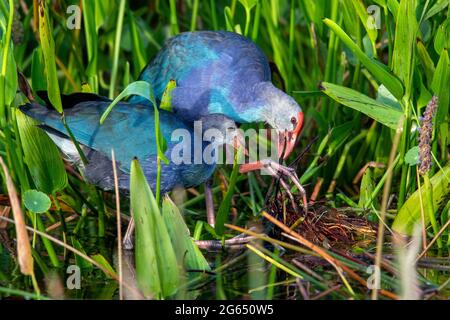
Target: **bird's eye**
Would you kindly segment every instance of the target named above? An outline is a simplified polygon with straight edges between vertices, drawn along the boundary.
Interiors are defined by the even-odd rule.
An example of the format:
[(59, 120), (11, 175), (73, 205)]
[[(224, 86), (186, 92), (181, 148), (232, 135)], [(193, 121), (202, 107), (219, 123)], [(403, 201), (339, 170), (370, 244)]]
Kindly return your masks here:
[(228, 127), (227, 130), (233, 131), (234, 129), (235, 131), (235, 127)]
[(296, 125), (297, 124), (297, 120), (296, 117), (292, 117), (291, 120), (290, 120), (293, 125)]

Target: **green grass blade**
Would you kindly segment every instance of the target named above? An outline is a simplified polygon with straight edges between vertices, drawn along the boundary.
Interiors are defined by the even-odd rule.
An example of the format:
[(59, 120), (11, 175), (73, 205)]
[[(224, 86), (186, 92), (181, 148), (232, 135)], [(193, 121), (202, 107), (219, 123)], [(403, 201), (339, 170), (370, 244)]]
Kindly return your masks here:
[(235, 191), (235, 187), (237, 179), (239, 172), (239, 166), (237, 162), (239, 152), (235, 156), (235, 160), (229, 183), (227, 192), (219, 207), (216, 219), (215, 230), (218, 235), (222, 235), (225, 230), (224, 224), (226, 223), (228, 219), (231, 206), (232, 197)]
[(50, 102), (59, 113), (63, 112), (58, 81), (56, 65), (55, 46), (53, 38), (51, 31), (52, 30), (48, 16), (48, 13), (45, 7), (45, 2), (40, 0), (39, 5), (39, 31), (43, 56), (44, 58), (46, 75), (47, 79), (48, 95)]
[(395, 35), (395, 40), (393, 52), (393, 58), (392, 63), (393, 71), (403, 82), (405, 89), (405, 93), (408, 98), (411, 95), (414, 65), (414, 51), (418, 26), (415, 13), (417, 5), (416, 0), (401, 0), (397, 20)]
[(118, 14), (114, 46), (113, 58), (113, 62), (111, 74), (111, 78), (109, 90), (109, 98), (111, 99), (114, 97), (116, 81), (117, 77), (118, 69), (121, 39), (122, 37), (122, 32), (124, 15), (126, 2), (125, 0), (120, 0), (119, 10)]
[(37, 122), (26, 116), (21, 112), (17, 110), (16, 115), (25, 160), (37, 189), (47, 194), (52, 194), (61, 190), (67, 185), (67, 176), (64, 165), (57, 148), (45, 132), (36, 126)]
[(147, 59), (144, 48), (142, 46), (142, 42), (138, 28), (139, 28), (133, 13), (130, 9), (128, 12), (128, 20), (130, 27), (132, 44), (133, 64), (135, 70), (134, 74), (136, 78), (147, 63)]
[(327, 18), (322, 21), (341, 39), (341, 40), (361, 62), (372, 74), (377, 80), (384, 84), (389, 91), (398, 99), (402, 98), (403, 94), (403, 87), (401, 81), (395, 76), (388, 71), (386, 66), (375, 60), (367, 56), (352, 40), (345, 32), (342, 28), (333, 21)]
[(162, 215), (167, 227), (172, 244), (180, 266), (184, 265), (185, 270), (211, 270), (211, 269), (208, 263), (198, 247), (195, 243), (190, 235), (190, 232), (179, 210), (169, 197), (165, 197), (162, 206)]

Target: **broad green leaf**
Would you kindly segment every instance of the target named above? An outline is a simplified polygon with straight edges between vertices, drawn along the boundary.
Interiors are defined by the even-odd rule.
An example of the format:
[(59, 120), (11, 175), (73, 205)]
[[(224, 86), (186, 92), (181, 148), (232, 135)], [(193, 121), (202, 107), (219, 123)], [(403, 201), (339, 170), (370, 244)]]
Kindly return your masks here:
[(375, 60), (367, 56), (353, 41), (345, 32), (344, 30), (333, 21), (327, 18), (326, 17), (323, 21), (340, 39), (349, 49), (361, 62), (372, 74), (375, 78), (383, 84), (397, 99), (401, 99), (403, 95), (403, 87), (401, 81), (395, 76), (389, 72), (386, 66)]
[[(440, 54), (444, 48), (448, 48), (450, 45), (450, 18), (447, 17), (447, 18), (438, 28), (435, 34), (434, 41), (434, 48), (436, 52), (436, 53)], [(450, 6), (448, 11), (450, 12)]]
[(36, 190), (30, 190), (26, 191), (23, 196), (23, 201), (26, 208), (30, 211), (34, 213), (44, 213), (48, 211), (50, 209), (51, 205), (51, 201), (49, 197), (44, 193)]
[(433, 76), (435, 72), (435, 66), (433, 61), (429, 55), (427, 50), (425, 46), (422, 41), (417, 41), (417, 51), (420, 62), (425, 73), (425, 75), (427, 79), (427, 83), (430, 84), (433, 78)]
[(46, 75), (47, 79), (48, 95), (50, 102), (59, 113), (63, 112), (58, 81), (56, 65), (55, 46), (52, 34), (51, 32), (52, 28), (50, 24), (47, 11), (45, 7), (45, 1), (40, 1), (38, 9), (39, 13), (39, 32), (42, 50), (44, 59)]
[(395, 39), (392, 62), (393, 71), (403, 82), (406, 93), (409, 97), (411, 93), (413, 76), (414, 60), (414, 51), (416, 40), (416, 36), (418, 29), (418, 25), (415, 12), (417, 5), (417, 0), (401, 0), (398, 14), (396, 22)]
[(169, 197), (165, 197), (163, 201), (162, 214), (170, 236), (171, 241), (180, 266), (184, 266), (187, 271), (192, 270), (210, 270), (210, 266), (190, 235), (190, 232), (179, 210)]
[(361, 182), (359, 198), (358, 207), (363, 208), (367, 208), (372, 199), (371, 196), (374, 189), (375, 188), (373, 179), (372, 170), (371, 168), (367, 168), (363, 175)]
[(138, 160), (134, 159), (131, 165), (130, 195), (131, 207), (136, 226), (135, 237), (135, 252), (136, 274), (137, 282), (139, 287), (145, 296), (159, 298), (168, 297), (172, 295), (176, 292), (179, 282), (179, 269), (177, 264), (177, 260), (166, 225), (161, 215), (158, 205), (148, 184)]
[(420, 85), (420, 94), (417, 100), (417, 105), (419, 109), (421, 109), (428, 104), (428, 102), (432, 99), (432, 95), (428, 90), (422, 82)]
[[(413, 232), (416, 225), (422, 221), (421, 206), (419, 190), (416, 190), (408, 199), (400, 209), (393, 223), (392, 228), (395, 231), (401, 234), (412, 235)], [(433, 207), (438, 209), (442, 202), (446, 200), (450, 192), (450, 164), (447, 164), (443, 169), (438, 171), (431, 179)], [(422, 186), (421, 190), (424, 213), (424, 219), (427, 226), (429, 223), (429, 214), (426, 212), (427, 208), (425, 202), (429, 195), (430, 189), (426, 188)]]
[(321, 85), (323, 92), (336, 101), (348, 107), (361, 112), (380, 123), (392, 129), (396, 129), (399, 121), (403, 114), (401, 111), (388, 105), (386, 105), (352, 89), (324, 82)]
[(46, 82), (44, 77), (43, 76), (45, 73), (45, 66), (43, 58), (42, 49), (39, 47), (33, 51), (31, 71), (33, 73), (31, 74), (32, 86), (34, 92), (41, 91), (47, 91), (47, 82)]
[(446, 8), (448, 6), (449, 2), (448, 0), (437, 0), (435, 4), (429, 9), (424, 18), (424, 20), (428, 20), (429, 19), (436, 14), (440, 12)]
[(413, 146), (405, 155), (405, 163), (411, 166), (413, 166), (419, 164), (419, 147), (417, 146)]
[(52, 194), (63, 189), (67, 183), (67, 176), (64, 165), (58, 150), (55, 145), (44, 131), (37, 127), (37, 122), (23, 114), (21, 111), (17, 110), (16, 115), (20, 138), (24, 154), (24, 158), (37, 189), (47, 194)]
[(380, 85), (378, 89), (377, 94), (376, 101), (377, 101), (385, 105), (387, 105), (397, 110), (402, 111), (401, 105), (400, 105), (398, 101), (387, 89), (384, 85)]

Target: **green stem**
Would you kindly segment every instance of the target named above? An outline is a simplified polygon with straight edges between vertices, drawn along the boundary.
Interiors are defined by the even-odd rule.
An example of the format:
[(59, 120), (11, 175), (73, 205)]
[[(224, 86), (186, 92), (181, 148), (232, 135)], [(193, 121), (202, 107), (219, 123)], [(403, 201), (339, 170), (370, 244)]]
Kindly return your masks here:
[[(372, 193), (369, 201), (367, 205), (368, 208), (371, 205), (383, 186), (386, 180), (389, 170), (386, 170), (386, 171), (382, 177)], [(397, 165), (401, 156), (397, 155), (392, 164), (392, 169), (394, 169)]]
[(38, 283), (36, 279), (34, 271), (33, 271), (31, 275), (31, 278), (33, 286), (37, 299), (40, 300), (40, 297), (41, 293), (39, 288)]
[[(53, 266), (54, 267), (58, 268), (60, 265), (59, 261), (52, 243), (51, 242), (51, 241), (44, 237), (41, 237), (42, 241), (47, 252), (51, 262)], [(45, 226), (42, 221), (40, 216), (37, 216), (37, 230), (44, 233), (46, 232), (45, 227)]]
[(252, 40), (255, 41), (257, 40), (259, 32), (259, 28), (261, 13), (261, 5), (258, 3), (256, 6), (256, 10), (253, 25), (252, 36)]
[(192, 15), (191, 20), (191, 24), (190, 29), (191, 31), (195, 31), (196, 27), (197, 18), (198, 14), (199, 0), (194, 0)]
[[(433, 202), (432, 187), (428, 174), (423, 175), (425, 190), (428, 190), (426, 200), (425, 198), (426, 204), (426, 206), (430, 222), (433, 230), (434, 236), (438, 234), (439, 230), (439, 227), (434, 213)], [(436, 240), (439, 249), (443, 249), (443, 245), (440, 237)]]
[(295, 9), (294, 0), (291, 0), (290, 15), (289, 35), (288, 68), (287, 90), (288, 93), (290, 93), (292, 89), (293, 70), (294, 60), (294, 43), (295, 37), (294, 39), (295, 33)]
[(113, 59), (113, 63), (111, 77), (111, 82), (109, 92), (109, 98), (112, 99), (114, 98), (115, 86), (117, 76), (120, 47), (121, 38), (122, 34), (122, 30), (124, 17), (125, 6), (126, 2), (125, 0), (120, 0), (119, 10), (117, 24), (115, 39), (114, 48)]
[(10, 43), (14, 13), (14, 0), (9, 0), (9, 12), (8, 23), (6, 31), (6, 37), (4, 45), (4, 49), (2, 63), (2, 68), (0, 76), (0, 124), (3, 129), (6, 125), (6, 108), (5, 104), (6, 94), (6, 75), (8, 59)]
[(170, 0), (170, 19), (171, 31), (172, 35), (175, 35), (179, 33), (179, 29), (177, 19), (176, 7), (176, 3), (175, 0)]
[(218, 30), (218, 24), (216, 10), (216, 6), (215, 4), (216, 0), (210, 0), (210, 7), (212, 19), (212, 22), (214, 30)]
[(401, 139), (400, 154), (400, 163), (402, 167), (399, 196), (398, 201), (397, 208), (400, 209), (403, 205), (405, 201), (406, 197), (407, 189), (407, 182), (409, 165), (404, 162), (404, 158), (409, 146), (409, 141), (410, 133), (409, 135), (410, 121), (410, 116), (409, 114), (412, 109), (411, 104), (408, 97), (403, 98), (403, 102), (405, 113), (404, 111), (405, 116), (403, 130)]

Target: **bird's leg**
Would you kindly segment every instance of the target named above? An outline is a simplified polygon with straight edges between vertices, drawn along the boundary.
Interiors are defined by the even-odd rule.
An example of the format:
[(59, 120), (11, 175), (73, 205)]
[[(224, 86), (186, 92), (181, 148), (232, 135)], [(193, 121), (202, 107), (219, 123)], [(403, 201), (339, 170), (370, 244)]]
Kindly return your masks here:
[(245, 245), (251, 241), (254, 237), (253, 237), (247, 236), (249, 237), (243, 237), (239, 238), (237, 237), (227, 240), (223, 242), (219, 240), (204, 240), (196, 241), (196, 243), (199, 249), (201, 249), (211, 251), (218, 251), (224, 248), (231, 250), (239, 250), (245, 248)]
[[(241, 234), (233, 238), (226, 240), (223, 242), (220, 240), (199, 240), (195, 242), (200, 249), (212, 251), (218, 251), (224, 248), (231, 250), (239, 250), (245, 248), (245, 245), (256, 238), (252, 236), (248, 236), (245, 234)], [(251, 231), (254, 228), (250, 228)]]
[(280, 177), (281, 174), (287, 177), (292, 181), (299, 191), (302, 196), (304, 209), (306, 215), (308, 212), (308, 206), (305, 189), (303, 187), (300, 183), (296, 173), (294, 169), (281, 165), (273, 161), (268, 159), (264, 159), (253, 163), (245, 164), (241, 165), (240, 172), (243, 173), (256, 170), (265, 169), (272, 175), (280, 179), (280, 183), (287, 192), (292, 201), (292, 197), (293, 198), (288, 187), (284, 181)]
[(135, 227), (134, 217), (131, 217), (125, 235), (123, 239), (123, 245), (125, 250), (132, 250), (134, 246), (133, 243), (133, 239)]
[(205, 183), (205, 199), (206, 209), (207, 221), (213, 228), (215, 225), (215, 216), (213, 199), (212, 184), (212, 180), (210, 177)]
[(295, 200), (291, 192), (289, 187), (286, 183), (281, 176), (279, 176), (278, 172), (273, 169), (273, 168), (269, 166), (265, 168), (271, 175), (277, 178), (281, 185), (285, 190), (288, 196), (291, 201), (293, 207), (297, 212), (297, 206), (295, 202)]

